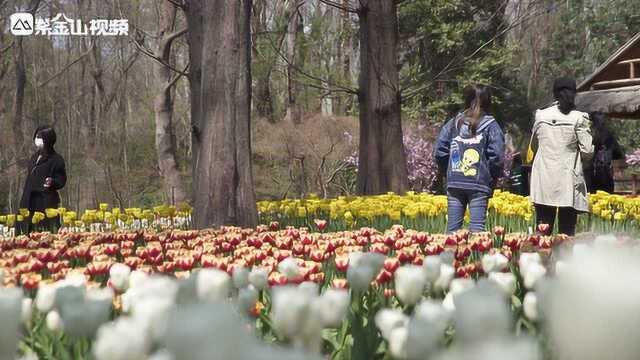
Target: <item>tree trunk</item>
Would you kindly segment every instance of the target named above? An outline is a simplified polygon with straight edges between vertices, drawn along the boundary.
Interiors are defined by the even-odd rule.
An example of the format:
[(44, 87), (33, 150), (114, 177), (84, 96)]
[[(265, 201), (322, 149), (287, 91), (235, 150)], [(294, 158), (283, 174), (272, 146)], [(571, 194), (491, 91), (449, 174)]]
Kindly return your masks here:
[(203, 42), (203, 17), (201, 12), (203, 7), (202, 0), (188, 0), (186, 3), (186, 9), (185, 13), (188, 26), (187, 40), (189, 45), (189, 77), (190, 99), (191, 133), (192, 181), (192, 204), (194, 204), (196, 199), (196, 185), (199, 176), (198, 169), (198, 164), (201, 134), (202, 98), (201, 79), (202, 75), (201, 70)]
[(261, 36), (271, 36), (267, 34), (267, 21), (266, 0), (259, 0), (254, 2), (254, 7), (252, 19), (252, 56), (254, 61), (258, 60), (265, 69), (259, 74), (254, 74), (256, 83), (255, 90), (255, 107), (257, 115), (261, 118), (265, 118), (270, 122), (275, 123), (275, 117), (273, 103), (273, 98), (271, 90), (271, 76), (273, 65), (271, 60), (266, 58), (259, 59), (260, 55), (259, 43), (258, 38)]
[(378, 194), (390, 191), (402, 193), (408, 189), (408, 178), (405, 153), (404, 153), (397, 59), (397, 22), (396, 3), (392, 0), (362, 0), (359, 16), (360, 28), (360, 80), (359, 100), (360, 110), (359, 119), (360, 125), (358, 179), (358, 193), (363, 194)]
[[(186, 191), (181, 177), (176, 158), (175, 145), (175, 138), (173, 128), (173, 106), (174, 102), (171, 90), (175, 84), (172, 73), (170, 68), (157, 62), (154, 66), (158, 81), (158, 93), (154, 100), (155, 124), (155, 141), (158, 163), (166, 194), (176, 203), (184, 202), (186, 198)], [(159, 24), (159, 32), (156, 56), (160, 58), (168, 65), (171, 61), (171, 49), (173, 40), (186, 31), (173, 31), (176, 15), (176, 7), (168, 1), (164, 1), (161, 6)]]
[(256, 225), (257, 213), (251, 165), (250, 110), (251, 94), (251, 75), (250, 22), (251, 0), (211, 0), (203, 3), (202, 93), (201, 142), (197, 160), (197, 170), (194, 225), (199, 228), (210, 226), (233, 225), (252, 227)]
[(287, 80), (288, 100), (286, 114), (286, 119), (293, 122), (295, 125), (301, 123), (302, 117), (302, 110), (297, 98), (297, 96), (300, 92), (299, 85), (296, 79), (296, 67), (298, 66), (296, 62), (296, 49), (298, 30), (300, 23), (300, 17), (299, 8), (301, 5), (301, 0), (289, 0), (287, 34)]

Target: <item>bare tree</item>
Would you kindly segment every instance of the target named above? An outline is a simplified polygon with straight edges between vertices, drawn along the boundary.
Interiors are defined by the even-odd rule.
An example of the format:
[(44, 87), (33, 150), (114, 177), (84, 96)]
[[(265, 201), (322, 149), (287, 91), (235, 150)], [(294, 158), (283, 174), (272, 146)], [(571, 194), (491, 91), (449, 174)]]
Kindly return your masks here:
[(177, 203), (185, 201), (187, 196), (177, 163), (175, 148), (175, 137), (173, 127), (173, 108), (174, 100), (172, 96), (172, 89), (182, 74), (174, 75), (169, 67), (165, 65), (171, 63), (171, 51), (174, 40), (187, 32), (187, 28), (175, 30), (177, 7), (167, 1), (163, 1), (160, 7), (159, 30), (155, 56), (163, 62), (155, 62), (155, 71), (157, 76), (158, 92), (154, 100), (155, 124), (155, 141), (158, 164), (166, 192)]
[(250, 127), (251, 78), (250, 19), (252, 0), (227, 1), (223, 0), (211, 0), (202, 3), (202, 61), (201, 80), (202, 112), (200, 122), (200, 149), (198, 150), (196, 170), (194, 174), (195, 190), (195, 226), (200, 227), (234, 224), (244, 226), (255, 226), (257, 219), (256, 199), (253, 186)]

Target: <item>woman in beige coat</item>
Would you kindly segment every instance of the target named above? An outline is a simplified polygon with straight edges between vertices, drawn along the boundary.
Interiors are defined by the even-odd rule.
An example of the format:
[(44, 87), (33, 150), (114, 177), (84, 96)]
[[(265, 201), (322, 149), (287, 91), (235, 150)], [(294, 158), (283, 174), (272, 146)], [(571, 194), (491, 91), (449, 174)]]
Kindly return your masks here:
[(582, 169), (582, 161), (588, 160), (593, 152), (592, 139), (588, 114), (575, 110), (576, 83), (574, 79), (560, 78), (554, 82), (554, 95), (556, 102), (550, 107), (536, 111), (534, 126), (532, 132), (532, 140), (538, 145), (533, 164), (531, 178), (531, 190), (530, 197), (535, 206), (537, 224), (548, 224), (553, 229), (557, 212), (559, 232), (574, 236), (578, 213), (589, 211), (587, 190)]

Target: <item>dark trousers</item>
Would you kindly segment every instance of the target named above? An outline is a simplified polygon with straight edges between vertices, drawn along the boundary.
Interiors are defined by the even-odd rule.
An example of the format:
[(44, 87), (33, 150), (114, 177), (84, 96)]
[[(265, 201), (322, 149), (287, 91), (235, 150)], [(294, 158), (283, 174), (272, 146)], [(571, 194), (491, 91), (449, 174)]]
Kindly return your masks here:
[(559, 233), (565, 234), (571, 236), (575, 235), (575, 232), (578, 212), (574, 208), (568, 207), (557, 207), (535, 204), (536, 216), (536, 224), (548, 224), (553, 230), (557, 213)]

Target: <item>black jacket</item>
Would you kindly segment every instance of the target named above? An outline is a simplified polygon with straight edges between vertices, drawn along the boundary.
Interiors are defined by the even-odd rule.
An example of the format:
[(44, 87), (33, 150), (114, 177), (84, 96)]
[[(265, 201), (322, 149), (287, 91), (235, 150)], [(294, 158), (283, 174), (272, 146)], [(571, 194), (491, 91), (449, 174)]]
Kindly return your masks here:
[[(47, 208), (57, 208), (60, 203), (60, 199), (58, 191), (64, 187), (66, 183), (66, 175), (64, 159), (54, 151), (50, 153), (43, 152), (39, 162), (37, 158), (41, 155), (41, 151), (34, 154), (29, 163), (27, 176), (20, 205), (21, 208), (27, 208), (31, 211), (43, 211)], [(48, 189), (44, 187), (46, 177), (50, 177), (54, 180), (52, 186)]]

